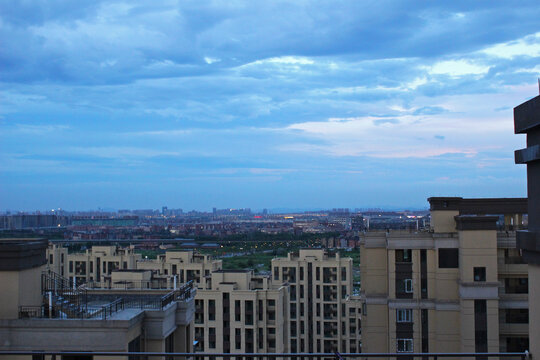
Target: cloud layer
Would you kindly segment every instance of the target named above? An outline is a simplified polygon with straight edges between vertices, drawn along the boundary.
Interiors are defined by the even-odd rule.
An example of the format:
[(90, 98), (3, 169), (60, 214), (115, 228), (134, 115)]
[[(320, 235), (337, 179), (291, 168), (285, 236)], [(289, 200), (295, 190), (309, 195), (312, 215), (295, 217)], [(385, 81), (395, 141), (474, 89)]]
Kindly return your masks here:
[(512, 108), (538, 93), (536, 79), (540, 71), (540, 9), (534, 1), (514, 3), (492, 1), (439, 3), (386, 1), (330, 4), (308, 1), (282, 2), (228, 2), (164, 1), (157, 4), (144, 2), (50, 1), (39, 4), (24, 2), (0, 4), (0, 94), (0, 209), (131, 207), (175, 207), (206, 209), (213, 207), (320, 207), (425, 206), (425, 197), (437, 195), (480, 196), (525, 196), (525, 169), (512, 163), (513, 150), (523, 146), (524, 138), (513, 134)]

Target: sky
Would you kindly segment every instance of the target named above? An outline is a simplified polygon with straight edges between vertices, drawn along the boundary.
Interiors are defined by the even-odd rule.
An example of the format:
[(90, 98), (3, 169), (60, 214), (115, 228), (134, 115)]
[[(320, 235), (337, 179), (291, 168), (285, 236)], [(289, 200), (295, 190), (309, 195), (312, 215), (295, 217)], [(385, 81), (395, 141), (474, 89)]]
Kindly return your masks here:
[(240, 208), (425, 208), (429, 196), (498, 197), (526, 197), (526, 167), (514, 164), (513, 151), (525, 147), (525, 135), (514, 135), (512, 108), (537, 95), (540, 70), (540, 7), (536, 1), (303, 1), (70, 1), (0, 1), (0, 210), (160, 208), (164, 206), (183, 209)]

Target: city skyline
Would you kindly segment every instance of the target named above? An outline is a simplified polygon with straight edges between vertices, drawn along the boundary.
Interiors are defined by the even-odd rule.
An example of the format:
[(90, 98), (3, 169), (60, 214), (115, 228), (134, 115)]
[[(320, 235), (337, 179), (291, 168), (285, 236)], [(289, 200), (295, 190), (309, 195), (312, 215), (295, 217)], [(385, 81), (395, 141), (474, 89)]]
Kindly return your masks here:
[(209, 5), (171, 1), (153, 5), (107, 1), (86, 3), (0, 4), (0, 34), (4, 50), (0, 57), (2, 106), (0, 110), (0, 210), (131, 208), (161, 208), (206, 209), (227, 207), (312, 209), (346, 207), (426, 208), (428, 196), (501, 197), (523, 197), (526, 193), (525, 167), (514, 166), (513, 151), (525, 144), (525, 137), (513, 136), (512, 107), (537, 94), (540, 54), (539, 9), (535, 2), (492, 2), (437, 4), (387, 2), (365, 3), (352, 2), (329, 6), (310, 3), (273, 3), (257, 2)]

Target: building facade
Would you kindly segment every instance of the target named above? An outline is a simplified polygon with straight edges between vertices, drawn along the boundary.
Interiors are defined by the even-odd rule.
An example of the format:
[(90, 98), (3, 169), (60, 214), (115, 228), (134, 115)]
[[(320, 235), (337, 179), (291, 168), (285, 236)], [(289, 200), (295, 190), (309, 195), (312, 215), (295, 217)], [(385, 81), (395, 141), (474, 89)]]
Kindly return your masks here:
[(210, 255), (199, 254), (191, 250), (172, 250), (166, 252), (155, 259), (138, 259), (136, 263), (136, 268), (140, 270), (152, 270), (156, 276), (167, 277), (176, 277), (177, 282), (182, 283), (189, 281), (193, 281), (196, 286), (201, 289), (205, 289), (208, 285), (213, 271), (221, 270), (222, 266), (222, 261), (213, 259)]
[(84, 252), (74, 253), (69, 253), (67, 249), (58, 245), (50, 244), (47, 250), (47, 261), (50, 269), (54, 272), (69, 279), (76, 284), (81, 284), (91, 282), (109, 282), (112, 271), (123, 269), (136, 269), (138, 261), (142, 260), (141, 255), (136, 253), (132, 247), (123, 248), (116, 246), (94, 246)]
[(341, 258), (339, 253), (332, 255), (322, 249), (302, 249), (297, 253), (289, 253), (287, 258), (276, 258), (272, 260), (272, 274), (274, 283), (280, 282), (289, 287), (289, 333), (289, 352), (319, 352), (332, 353), (336, 351), (343, 352), (359, 352), (361, 348), (361, 328), (358, 316), (360, 315), (360, 302), (352, 299), (352, 258)]
[(431, 231), (404, 232), (398, 231), (365, 233), (361, 238), (362, 299), (365, 303), (365, 310), (362, 315), (364, 352), (477, 352), (522, 351), (528, 349), (528, 333), (527, 270), (515, 245), (515, 230), (523, 226), (523, 216), (527, 211), (527, 199), (486, 199), (430, 198), (431, 218)]
[(288, 295), (286, 286), (273, 286), (269, 276), (257, 276), (250, 270), (217, 270), (212, 273), (209, 285), (206, 289), (199, 289), (195, 304), (196, 311), (195, 320), (195, 331), (196, 351), (207, 353), (283, 353), (288, 352)]
[[(194, 301), (195, 290), (186, 285), (176, 291), (164, 290), (129, 291), (111, 290), (90, 290), (83, 287), (73, 288), (69, 280), (47, 269), (47, 239), (13, 239), (0, 241), (0, 289), (11, 296), (0, 296), (0, 351), (73, 351), (118, 352), (134, 351), (151, 352), (192, 352), (193, 339)], [(80, 359), (107, 359), (103, 356), (87, 356)], [(16, 358), (34, 358), (30, 355)]]

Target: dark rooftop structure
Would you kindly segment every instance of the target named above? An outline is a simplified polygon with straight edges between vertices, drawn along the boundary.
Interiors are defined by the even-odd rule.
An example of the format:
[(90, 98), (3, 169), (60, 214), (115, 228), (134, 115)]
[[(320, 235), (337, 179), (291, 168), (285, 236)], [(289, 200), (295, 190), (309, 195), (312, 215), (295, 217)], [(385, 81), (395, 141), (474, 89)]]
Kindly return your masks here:
[(28, 269), (44, 265), (47, 262), (45, 254), (48, 245), (48, 241), (45, 239), (4, 239), (0, 240), (0, 270), (5, 271), (10, 271)]
[(524, 214), (528, 213), (528, 202), (527, 198), (484, 198), (480, 199), (472, 198), (468, 199), (460, 197), (430, 197), (428, 200), (430, 204), (430, 211), (439, 210), (458, 210), (460, 215), (493, 214)]
[(527, 164), (527, 170), (528, 196), (529, 200), (528, 205), (529, 226), (528, 230), (518, 232), (517, 237), (517, 245), (523, 252), (523, 258), (529, 263), (540, 265), (540, 96), (538, 96), (514, 108), (514, 115), (515, 133), (523, 134), (527, 134), (527, 148), (515, 151), (515, 162), (518, 164)]

